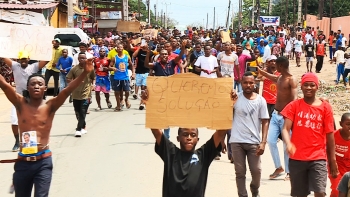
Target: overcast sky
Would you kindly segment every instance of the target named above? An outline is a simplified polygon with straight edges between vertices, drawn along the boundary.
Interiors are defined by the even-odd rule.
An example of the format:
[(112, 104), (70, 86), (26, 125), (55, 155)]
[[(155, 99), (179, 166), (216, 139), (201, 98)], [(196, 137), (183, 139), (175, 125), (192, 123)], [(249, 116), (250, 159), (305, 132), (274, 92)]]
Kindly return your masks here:
[[(169, 0), (151, 0), (150, 5), (158, 4), (157, 8), (157, 12), (163, 10), (164, 13), (166, 9), (166, 3), (167, 7), (168, 15), (179, 23), (178, 28), (184, 28), (188, 25), (195, 23), (196, 24), (204, 24), (206, 27), (207, 14), (208, 12), (209, 16), (208, 24), (209, 28), (213, 28), (214, 14), (214, 7), (216, 7), (216, 11), (217, 19), (216, 25), (224, 26), (226, 22), (226, 18), (228, 9), (229, 0), (177, 0), (173, 1)], [(234, 13), (238, 11), (238, 0), (231, 0), (231, 5), (234, 9)], [(231, 6), (230, 17), (230, 21), (232, 14), (232, 8)], [(204, 18), (204, 23), (202, 22)]]

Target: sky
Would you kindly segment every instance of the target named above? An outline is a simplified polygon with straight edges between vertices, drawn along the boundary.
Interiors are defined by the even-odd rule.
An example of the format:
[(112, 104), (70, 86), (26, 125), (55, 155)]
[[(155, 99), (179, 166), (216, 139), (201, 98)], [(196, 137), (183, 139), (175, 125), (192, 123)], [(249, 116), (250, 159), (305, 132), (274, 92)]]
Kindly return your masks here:
[[(214, 15), (214, 6), (216, 9), (216, 25), (225, 26), (228, 8), (229, 0), (177, 0), (173, 1), (169, 0), (150, 0), (151, 5), (157, 4), (157, 12), (162, 10), (162, 8), (165, 13), (167, 6), (167, 10), (169, 17), (174, 19), (178, 22), (177, 29), (184, 29), (188, 25), (194, 24), (199, 25), (203, 25), (203, 23), (206, 28), (207, 14), (208, 12), (208, 27), (213, 29)], [(232, 6), (235, 12), (239, 11), (238, 10), (238, 0), (231, 0), (230, 21), (232, 14)]]

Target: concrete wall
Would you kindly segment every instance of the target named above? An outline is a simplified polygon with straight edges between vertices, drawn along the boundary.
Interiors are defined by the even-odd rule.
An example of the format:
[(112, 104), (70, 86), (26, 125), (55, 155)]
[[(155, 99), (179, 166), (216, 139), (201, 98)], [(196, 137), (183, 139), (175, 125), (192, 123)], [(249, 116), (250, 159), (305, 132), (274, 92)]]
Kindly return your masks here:
[[(330, 20), (328, 17), (323, 17), (323, 19), (321, 20), (317, 20), (317, 16), (311, 15), (307, 15), (307, 18), (306, 25), (312, 27), (316, 28), (318, 25), (322, 31), (323, 30), (328, 39), (328, 37), (330, 29)], [(334, 31), (341, 30), (348, 39), (350, 36), (350, 25), (348, 25), (350, 21), (350, 16), (344, 16), (342, 17), (332, 18), (332, 27), (331, 29)]]

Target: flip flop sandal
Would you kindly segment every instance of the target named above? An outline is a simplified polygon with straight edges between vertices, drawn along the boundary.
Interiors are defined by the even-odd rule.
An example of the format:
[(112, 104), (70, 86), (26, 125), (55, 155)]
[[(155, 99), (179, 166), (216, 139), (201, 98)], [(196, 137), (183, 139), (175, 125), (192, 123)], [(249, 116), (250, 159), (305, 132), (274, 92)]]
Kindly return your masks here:
[(131, 105), (129, 102), (126, 102), (126, 108), (129, 109), (130, 109)]
[(103, 109), (101, 108), (96, 108), (95, 111), (99, 111)]
[(121, 102), (121, 108), (124, 108), (125, 105), (124, 102)]
[(274, 179), (281, 176), (283, 174), (281, 173), (278, 174), (275, 172), (269, 176), (270, 179)]
[(107, 105), (109, 109), (112, 108), (112, 105), (110, 101), (106, 101), (107, 103)]
[(113, 110), (116, 112), (121, 112), (123, 110), (119, 107), (120, 108), (117, 107)]
[(289, 181), (290, 179), (290, 177), (289, 172), (284, 179), (284, 181)]

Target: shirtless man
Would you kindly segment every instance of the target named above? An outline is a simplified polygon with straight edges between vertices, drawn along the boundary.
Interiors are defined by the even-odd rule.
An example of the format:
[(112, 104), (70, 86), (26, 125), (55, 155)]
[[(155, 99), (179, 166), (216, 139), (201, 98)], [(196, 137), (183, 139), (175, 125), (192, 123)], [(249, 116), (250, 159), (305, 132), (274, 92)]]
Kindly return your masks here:
[[(27, 89), (27, 81), (29, 76), (35, 73), (36, 73), (44, 67), (48, 62), (49, 61), (41, 61), (31, 64), (29, 64), (29, 53), (26, 51), (20, 51), (18, 57), (19, 61), (14, 61), (8, 58), (3, 58), (4, 63), (12, 69), (14, 77), (14, 81), (16, 85), (16, 91), (17, 93), (22, 95), (23, 91)], [(19, 141), (18, 124), (18, 120), (15, 107), (13, 106), (12, 105), (11, 116), (11, 125), (14, 137), (16, 138), (15, 144), (12, 150), (13, 152), (17, 152), (19, 148)]]
[(19, 131), (21, 137), (23, 133), (31, 133), (31, 140), (35, 141), (36, 146), (24, 147), (24, 137), (21, 141), (20, 151), (16, 160), (1, 160), (0, 163), (16, 162), (14, 166), (13, 184), (14, 184), (16, 196), (20, 197), (31, 196), (33, 185), (35, 186), (34, 197), (46, 197), (49, 195), (49, 191), (52, 175), (52, 163), (51, 152), (49, 149), (49, 137), (55, 113), (71, 93), (76, 88), (81, 84), (86, 76), (93, 70), (92, 59), (90, 59), (88, 64), (85, 66), (83, 74), (71, 82), (69, 84), (59, 95), (49, 100), (44, 100), (43, 98), (47, 88), (44, 77), (39, 74), (34, 74), (28, 77), (27, 85), (26, 96), (17, 93), (10, 84), (6, 82), (4, 78), (0, 75), (0, 87), (4, 92), (6, 96), (15, 107), (17, 111)]
[[(277, 143), (278, 138), (281, 134), (284, 122), (284, 118), (280, 113), (285, 107), (288, 104), (292, 101), (297, 99), (297, 81), (295, 77), (290, 73), (289, 68), (289, 61), (286, 57), (282, 56), (282, 57), (277, 58), (276, 62), (277, 70), (280, 74), (279, 76), (268, 73), (258, 68), (260, 74), (276, 83), (277, 83), (277, 95), (275, 107), (270, 122), (267, 140), (270, 150), (275, 166), (276, 170), (270, 175), (270, 179), (278, 178), (284, 171), (280, 162), (279, 154), (278, 150)], [(284, 154), (285, 166), (285, 170), (287, 174), (285, 180), (289, 180), (289, 173), (288, 162), (289, 158), (288, 154), (285, 148)]]

